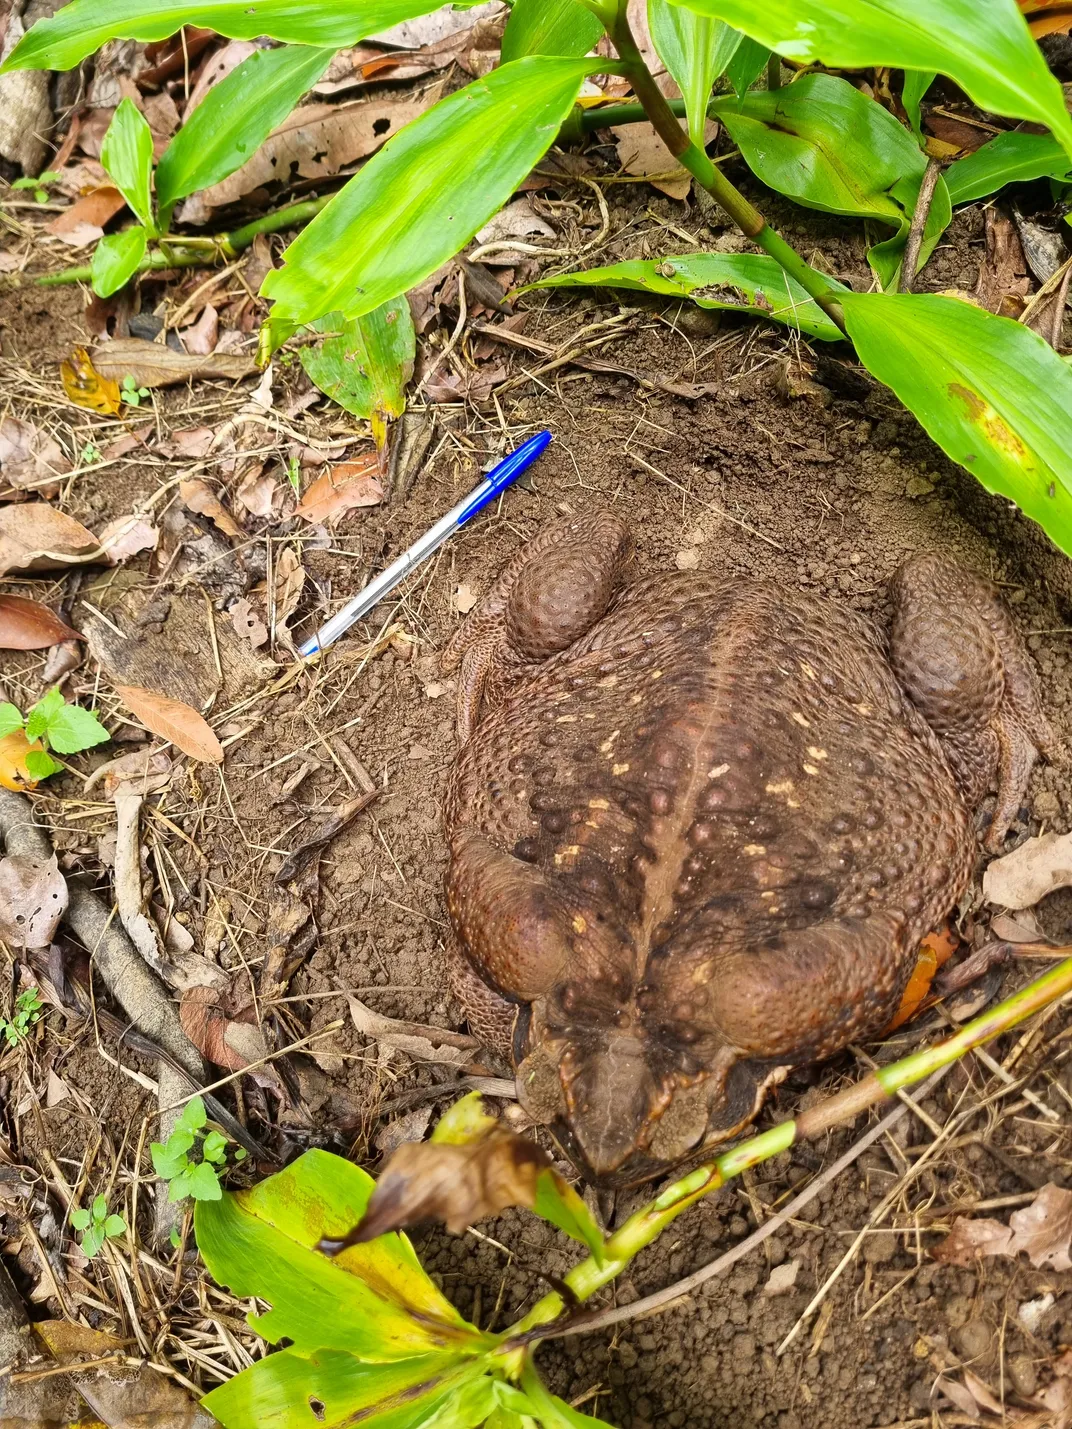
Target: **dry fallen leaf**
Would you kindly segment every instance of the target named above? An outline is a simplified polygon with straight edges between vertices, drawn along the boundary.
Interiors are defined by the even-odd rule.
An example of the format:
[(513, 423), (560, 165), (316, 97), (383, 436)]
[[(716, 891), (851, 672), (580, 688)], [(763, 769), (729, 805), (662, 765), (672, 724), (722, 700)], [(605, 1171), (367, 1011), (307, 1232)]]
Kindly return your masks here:
[(1030, 839), (1008, 854), (991, 861), (983, 875), (983, 895), (990, 903), (1010, 909), (1021, 909), (1034, 906), (1043, 897), (1059, 888), (1072, 884), (1072, 834), (1049, 834)]
[(70, 207), (45, 226), (46, 231), (66, 244), (75, 248), (85, 247), (101, 238), (106, 224), (125, 206), (125, 200), (119, 190), (108, 183), (92, 190), (80, 198)]
[(206, 456), (211, 449), (214, 437), (213, 429), (203, 426), (171, 432), (170, 445), (179, 455), (193, 460)]
[(29, 753), (39, 751), (43, 748), (39, 740), (31, 742), (27, 739), (23, 730), (19, 727), (0, 738), (0, 786), (14, 791), (23, 791), (35, 788), (39, 781), (30, 773), (26, 763), (26, 757)]
[[(531, 198), (523, 196), (499, 211), (476, 235), (477, 245), (496, 243), (515, 238), (531, 243), (536, 238), (556, 239), (557, 235), (552, 227), (534, 211)], [(483, 262), (497, 266), (509, 266), (524, 259), (525, 254), (517, 251), (503, 250), (484, 258)]]
[(65, 393), (74, 406), (109, 416), (118, 415), (122, 405), (119, 383), (98, 371), (86, 350), (79, 348), (73, 351), (69, 359), (60, 363), (60, 374)]
[(382, 1156), (389, 1157), (403, 1144), (422, 1141), (431, 1118), (432, 1106), (416, 1108), (391, 1121), (379, 1129), (374, 1138), (374, 1144)]
[(383, 490), (379, 475), (379, 453), (373, 452), (357, 460), (337, 465), (315, 480), (305, 493), (294, 513), (312, 523), (334, 525), (349, 509), (379, 504), (383, 499)]
[(158, 544), (160, 532), (145, 517), (132, 514), (117, 518), (107, 524), (100, 533), (99, 543), (104, 557), (110, 565), (117, 565), (136, 554), (146, 550), (154, 550)]
[(234, 494), (235, 502), (252, 515), (265, 520), (276, 514), (275, 507), (277, 494), (281, 496), (281, 489), (273, 476), (263, 474), (263, 466), (257, 462), (239, 482)]
[(99, 545), (96, 537), (78, 522), (44, 502), (27, 502), (0, 508), (0, 577), (11, 571), (31, 571), (66, 568), (98, 557)]
[(179, 336), (185, 350), (189, 354), (205, 356), (214, 352), (217, 345), (219, 333), (219, 320), (216, 308), (208, 303), (197, 321), (189, 326), (180, 330)]
[(57, 858), (54, 853), (47, 862), (27, 855), (13, 855), (0, 860), (0, 937), (12, 947), (31, 949), (48, 947), (68, 903), (68, 890), (63, 874), (59, 871)]
[(955, 1221), (951, 1230), (932, 1251), (933, 1258), (941, 1263), (968, 1267), (978, 1258), (993, 1255), (1008, 1255), (1012, 1234), (1008, 1226), (993, 1218), (970, 1219), (962, 1217)]
[(95, 769), (83, 787), (83, 795), (101, 782), (104, 796), (108, 801), (131, 794), (144, 797), (163, 788), (171, 778), (172, 760), (163, 752), (146, 746), (107, 762)]
[(140, 386), (155, 388), (178, 384), (193, 379), (218, 377), (235, 380), (251, 375), (256, 371), (256, 364), (252, 357), (235, 354), (210, 354), (206, 356), (177, 352), (160, 344), (136, 338), (114, 339), (95, 348), (92, 361), (101, 376), (119, 382), (129, 376)]
[(934, 1258), (942, 1262), (966, 1266), (980, 1256), (1003, 1255), (1014, 1258), (1023, 1251), (1037, 1269), (1046, 1266), (1059, 1271), (1072, 1270), (1072, 1257), (1069, 1252), (1072, 1241), (1072, 1192), (1048, 1183), (1038, 1191), (1032, 1203), (1011, 1214), (1008, 1227), (993, 1219), (958, 1219), (947, 1236), (932, 1251)]
[(478, 598), (472, 587), (465, 583), (460, 583), (457, 588), (452, 599), (453, 607), (461, 614), (466, 614), (472, 610), (477, 602)]
[(480, 1046), (476, 1039), (427, 1025), (400, 1020), (378, 1014), (352, 994), (347, 997), (352, 1023), (361, 1035), (384, 1046), (403, 1052), (418, 1060), (462, 1067), (470, 1066)]
[(47, 648), (69, 639), (82, 640), (82, 636), (68, 625), (48, 607), (26, 598), (0, 594), (0, 649), (33, 650)]
[(668, 196), (678, 200), (686, 199), (692, 184), (692, 176), (677, 163), (669, 153), (651, 123), (643, 122), (610, 129), (615, 138), (619, 162), (623, 171), (636, 177), (645, 177), (652, 186)]
[(236, 632), (249, 640), (253, 650), (259, 649), (268, 642), (269, 635), (267, 627), (261, 615), (247, 598), (241, 598), (230, 607), (229, 614)]
[(71, 472), (71, 464), (60, 446), (51, 436), (37, 428), (33, 423), (8, 415), (0, 423), (0, 476), (13, 487), (20, 489), (37, 489), (43, 494), (54, 494), (58, 489), (58, 479)]
[(194, 478), (181, 481), (179, 485), (179, 494), (182, 501), (190, 510), (207, 516), (221, 532), (230, 538), (241, 538), (244, 534), (243, 529), (231, 514), (222, 504), (210, 486), (203, 480)]
[(280, 552), (276, 562), (274, 579), (275, 633), (276, 639), (285, 642), (289, 639), (288, 623), (298, 606), (306, 578), (299, 554), (289, 545)]
[(200, 713), (184, 702), (142, 687), (118, 684), (114, 687), (121, 700), (151, 732), (174, 744), (184, 753), (195, 759), (219, 763), (224, 759), (223, 750), (215, 734)]
[(262, 1031), (255, 1023), (231, 1018), (224, 1008), (225, 997), (220, 988), (205, 986), (191, 986), (183, 992), (179, 1007), (180, 1021), (188, 1037), (209, 1061), (229, 1071), (241, 1071), (252, 1062), (263, 1060), (268, 1051)]

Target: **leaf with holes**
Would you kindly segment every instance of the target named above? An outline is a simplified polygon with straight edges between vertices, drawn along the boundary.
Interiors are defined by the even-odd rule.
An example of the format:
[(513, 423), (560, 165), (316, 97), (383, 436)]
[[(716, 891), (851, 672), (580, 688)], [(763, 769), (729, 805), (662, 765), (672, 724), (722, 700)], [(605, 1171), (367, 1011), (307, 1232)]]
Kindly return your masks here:
[(1041, 337), (1023, 325), (954, 298), (935, 295), (845, 294), (841, 296), (848, 334), (865, 366), (898, 396), (947, 454), (970, 470), (986, 489), (1014, 501), (1067, 554), (1072, 554), (1072, 370)]

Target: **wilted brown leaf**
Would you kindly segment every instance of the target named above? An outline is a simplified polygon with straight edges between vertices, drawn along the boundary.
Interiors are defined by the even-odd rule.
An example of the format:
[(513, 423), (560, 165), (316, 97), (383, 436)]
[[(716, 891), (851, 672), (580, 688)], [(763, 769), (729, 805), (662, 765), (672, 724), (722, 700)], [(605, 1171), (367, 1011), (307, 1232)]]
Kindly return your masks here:
[(47, 493), (54, 494), (58, 489), (58, 479), (71, 471), (71, 464), (60, 446), (53, 438), (30, 422), (8, 415), (0, 423), (0, 476), (13, 487), (20, 489), (36, 488), (43, 495)]
[[(692, 182), (692, 176), (674, 160), (650, 123), (645, 122), (613, 128), (619, 161), (624, 171), (633, 176), (647, 178), (654, 188), (675, 199), (683, 199), (688, 195)], [(706, 142), (710, 141), (718, 132), (718, 125), (709, 120), (706, 129)]]
[(408, 1022), (378, 1014), (352, 994), (347, 997), (352, 1022), (360, 1034), (387, 1047), (404, 1052), (417, 1060), (464, 1067), (471, 1063), (480, 1046), (477, 1039), (423, 1024)]
[(47, 648), (68, 639), (82, 640), (82, 636), (70, 627), (48, 607), (26, 598), (0, 594), (0, 649), (33, 650)]
[(77, 407), (98, 412), (103, 415), (113, 416), (118, 414), (122, 405), (119, 383), (98, 371), (86, 350), (79, 348), (74, 350), (69, 358), (60, 364), (61, 381), (68, 399)]
[(217, 345), (219, 333), (219, 322), (217, 309), (208, 303), (197, 321), (181, 330), (179, 335), (185, 350), (188, 354), (205, 356), (214, 352)]
[(181, 481), (179, 485), (179, 494), (182, 501), (190, 510), (207, 516), (220, 531), (230, 538), (241, 538), (244, 534), (243, 529), (231, 514), (222, 504), (210, 486), (203, 480), (195, 478)]
[(211, 449), (214, 436), (212, 429), (207, 427), (197, 427), (172, 432), (169, 445), (174, 448), (177, 454), (194, 460), (206, 456)]
[(1047, 1182), (1029, 1205), (1013, 1212), (1007, 1228), (998, 1221), (990, 1219), (956, 1221), (950, 1233), (932, 1252), (935, 1259), (959, 1265), (969, 1265), (978, 1256), (1005, 1255), (1014, 1258), (1023, 1251), (1037, 1269), (1047, 1265), (1058, 1271), (1072, 1270), (1072, 1257), (1069, 1253), (1072, 1242), (1072, 1193)]
[(118, 796), (132, 794), (144, 797), (163, 788), (171, 777), (172, 761), (165, 752), (145, 747), (111, 760), (95, 769), (83, 788), (84, 794), (101, 782), (105, 798), (113, 800)]
[(983, 1256), (1008, 1254), (1012, 1233), (1008, 1226), (993, 1218), (972, 1219), (963, 1217), (957, 1219), (949, 1233), (932, 1250), (932, 1257), (941, 1263), (967, 1267)]
[(182, 752), (195, 759), (218, 763), (223, 761), (223, 750), (215, 734), (200, 713), (184, 702), (142, 687), (116, 684), (116, 691), (122, 701), (142, 722), (151, 732), (176, 745)]
[(140, 386), (155, 388), (178, 384), (193, 379), (218, 377), (235, 380), (251, 375), (256, 371), (255, 361), (250, 357), (237, 354), (210, 354), (206, 356), (176, 352), (163, 345), (136, 338), (113, 340), (96, 348), (93, 355), (93, 365), (101, 376), (119, 383), (129, 375)]
[(145, 517), (132, 514), (116, 518), (107, 524), (100, 533), (99, 542), (104, 557), (110, 565), (117, 565), (136, 554), (146, 550), (154, 550), (158, 544), (160, 532)]
[(515, 1205), (531, 1208), (535, 1202), (538, 1176), (550, 1163), (550, 1158), (535, 1142), (498, 1126), (483, 1139), (466, 1145), (429, 1142), (405, 1143), (394, 1152), (380, 1176), (361, 1223), (347, 1240), (353, 1244), (365, 1243), (386, 1232), (432, 1220), (442, 1220), (453, 1233), (460, 1233), (474, 1223)]
[(100, 239), (103, 235), (105, 225), (124, 207), (125, 201), (118, 189), (108, 183), (92, 190), (80, 198), (69, 208), (46, 225), (46, 231), (70, 246), (76, 248), (84, 247)]
[(274, 477), (263, 474), (263, 465), (257, 462), (242, 478), (234, 493), (235, 502), (252, 515), (264, 519), (269, 518), (275, 514), (276, 498), (279, 494), (281, 503), (281, 491)]
[(179, 1008), (180, 1021), (187, 1035), (209, 1061), (229, 1071), (241, 1071), (252, 1062), (262, 1060), (268, 1053), (262, 1030), (252, 1021), (237, 1020), (229, 1016), (224, 1006), (224, 995), (220, 988), (205, 986), (191, 986), (183, 992)]
[(1029, 839), (1010, 853), (991, 861), (983, 876), (983, 895), (990, 903), (1010, 909), (1021, 909), (1033, 906), (1049, 893), (1072, 883), (1072, 834), (1049, 833), (1042, 836)]
[(97, 558), (99, 547), (97, 538), (78, 522), (44, 502), (31, 502), (0, 507), (0, 577), (11, 571), (31, 571), (62, 568)]
[(285, 641), (289, 639), (288, 623), (297, 608), (305, 583), (305, 573), (299, 554), (289, 545), (281, 551), (276, 562), (274, 581), (275, 627), (275, 639)]
[(54, 853), (47, 862), (27, 855), (13, 855), (0, 860), (0, 938), (13, 947), (31, 949), (48, 947), (68, 903), (68, 890), (63, 874), (59, 871), (57, 858)]
[(313, 523), (333, 525), (350, 509), (379, 504), (383, 498), (383, 490), (379, 475), (379, 453), (373, 452), (357, 460), (337, 465), (315, 480), (305, 493), (294, 513)]

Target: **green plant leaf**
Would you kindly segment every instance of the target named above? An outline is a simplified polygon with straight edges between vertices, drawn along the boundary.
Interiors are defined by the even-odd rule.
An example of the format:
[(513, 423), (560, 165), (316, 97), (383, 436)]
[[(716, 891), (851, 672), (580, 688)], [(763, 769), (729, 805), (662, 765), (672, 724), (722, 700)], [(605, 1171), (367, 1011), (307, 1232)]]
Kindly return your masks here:
[(481, 225), (498, 210), (554, 140), (579, 91), (583, 78), (600, 62), (535, 56), (508, 63), (442, 100), (395, 135), (308, 226), (284, 254), (284, 267), (268, 274), (261, 291), (275, 301), (271, 324), (275, 345), (295, 327), (339, 310), (348, 319), (367, 313), (421, 281), (466, 244)]
[(210, 1162), (200, 1162), (189, 1171), (188, 1194), (198, 1201), (219, 1201), (223, 1193), (216, 1170)]
[(191, 1196), (191, 1184), (194, 1167), (187, 1162), (180, 1171), (169, 1179), (168, 1203), (176, 1203)]
[(228, 1429), (295, 1429), (299, 1426), (326, 1429), (358, 1426), (362, 1429), (466, 1429), (482, 1421), (451, 1416), (450, 1411), (469, 1381), (483, 1374), (479, 1363), (465, 1362), (456, 1354), (425, 1354), (389, 1363), (368, 1363), (351, 1354), (331, 1349), (318, 1349), (304, 1355), (289, 1349), (262, 1358), (236, 1377), (210, 1392), (201, 1403)]
[[(202, 1098), (198, 1095), (194, 1095), (186, 1104), (175, 1124), (175, 1128), (169, 1140), (169, 1151), (179, 1133), (196, 1132), (202, 1129), (207, 1124), (207, 1113)], [(187, 1144), (187, 1148), (193, 1144), (193, 1137)]]
[(82, 1208), (77, 1208), (71, 1212), (69, 1217), (71, 1225), (77, 1230), (82, 1231), (88, 1228), (92, 1218), (89, 1210)]
[(124, 286), (137, 269), (145, 254), (147, 243), (147, 230), (139, 224), (118, 233), (103, 236), (95, 247), (91, 264), (91, 285), (95, 294), (102, 298), (109, 297)]
[[(775, 91), (752, 91), (741, 100), (720, 99), (713, 105), (753, 172), (767, 185), (810, 208), (889, 223), (899, 230), (893, 240), (874, 247), (867, 257), (886, 287), (895, 277), (927, 161), (915, 141), (891, 113), (841, 78), (815, 73)], [(939, 178), (928, 216), (918, 264), (926, 261), (951, 217), (950, 202)]]
[(500, 63), (504, 64), (529, 55), (549, 55), (575, 57), (586, 55), (593, 49), (604, 32), (603, 23), (578, 0), (515, 0), (506, 27), (501, 48)]
[(1056, 139), (1049, 135), (1010, 131), (997, 136), (972, 153), (953, 163), (945, 170), (944, 176), (953, 204), (969, 202), (995, 192), (1007, 183), (1031, 180), (1042, 177), (1064, 178), (1072, 168), (1068, 155)]
[(848, 334), (867, 369), (893, 390), (947, 454), (970, 470), (986, 489), (1014, 501), (1067, 554), (1072, 554), (1072, 371), (1043, 339), (1027, 327), (957, 299), (934, 295), (844, 294), (843, 303)]
[(28, 739), (35, 740), (45, 733), (51, 721), (65, 705), (65, 699), (58, 685), (50, 690), (30, 709), (26, 721), (26, 733)]
[(217, 1131), (213, 1130), (205, 1136), (202, 1147), (202, 1152), (205, 1158), (211, 1161), (221, 1160), (225, 1155), (227, 1138)]
[(0, 738), (16, 730), (24, 727), (24, 722), (22, 714), (15, 705), (9, 702), (2, 702), (0, 706)]
[(547, 287), (600, 286), (646, 291), (689, 300), (703, 308), (744, 312), (775, 321), (828, 341), (841, 341), (844, 335), (796, 282), (787, 275), (775, 259), (765, 255), (696, 253), (651, 260), (631, 260), (601, 268), (559, 275), (528, 285), (533, 289)]
[(206, 27), (233, 39), (255, 39), (262, 36), (305, 45), (340, 48), (399, 23), (439, 8), (439, 0), (332, 0), (328, 3), (315, 3), (311, 0), (185, 0), (73, 0), (52, 17), (38, 21), (16, 46), (0, 69), (0, 73), (20, 68), (65, 70), (71, 68), (110, 39), (121, 38), (150, 42), (167, 38), (185, 25)]
[(918, 144), (922, 148), (924, 144), (924, 136), (922, 135), (920, 105), (925, 94), (937, 76), (935, 71), (906, 70), (902, 90), (902, 102)]
[(28, 750), (24, 757), (25, 768), (30, 776), (36, 780), (45, 779), (60, 771), (63, 766), (49, 756), (46, 752), (39, 750)]
[(589, 1429), (593, 1426), (606, 1426), (606, 1421), (583, 1414), (549, 1392), (541, 1380), (530, 1355), (526, 1360), (521, 1375), (521, 1385), (544, 1429)]
[(172, 140), (159, 161), (156, 173), (157, 200), (161, 208), (173, 206), (178, 200), (221, 181), (241, 167), (324, 73), (335, 53), (332, 49), (290, 45), (270, 50), (258, 50), (212, 88)]
[(482, 1095), (479, 1091), (473, 1091), (464, 1096), (452, 1105), (436, 1124), (429, 1139), (434, 1143), (456, 1145), (468, 1145), (481, 1140), (499, 1124), (497, 1118), (487, 1112)]
[(102, 1226), (94, 1224), (87, 1229), (81, 1241), (81, 1249), (88, 1259), (92, 1259), (100, 1250), (106, 1237)]
[(1072, 155), (1072, 122), (1065, 110), (1062, 93), (1013, 0), (868, 0), (727, 0), (681, 0), (690, 9), (720, 18), (786, 57), (806, 63), (818, 62), (832, 69), (858, 69), (879, 65), (915, 70), (932, 70), (954, 79), (983, 110), (1043, 123), (1052, 129)]
[(766, 67), (771, 51), (768, 47), (759, 43), (747, 35), (743, 35), (727, 67), (726, 75), (736, 95), (740, 98), (747, 93)]
[(106, 1219), (108, 1212), (107, 1199), (103, 1194), (99, 1194), (94, 1200), (92, 1204), (92, 1215), (94, 1220), (102, 1222)]
[(176, 1151), (172, 1153), (161, 1143), (155, 1142), (150, 1145), (150, 1152), (154, 1170), (159, 1177), (165, 1180), (171, 1180), (188, 1166), (188, 1159), (185, 1152)]
[(112, 1214), (107, 1217), (102, 1225), (106, 1236), (111, 1237), (116, 1237), (125, 1233), (127, 1229), (125, 1219), (117, 1214)]
[(195, 1228), (201, 1255), (214, 1278), (240, 1296), (255, 1295), (274, 1307), (249, 1323), (271, 1342), (287, 1338), (300, 1353), (332, 1348), (377, 1361), (449, 1350), (474, 1352), (493, 1342), (464, 1321), (426, 1275), (405, 1236), (388, 1233), (365, 1245), (348, 1248), (330, 1259), (314, 1249), (321, 1239), (342, 1237), (361, 1220), (374, 1184), (370, 1176), (342, 1158), (315, 1149), (252, 1189), (228, 1194), (218, 1203), (196, 1205)]
[(648, 24), (656, 51), (679, 88), (685, 103), (690, 138), (702, 149), (707, 117), (707, 107), (715, 80), (726, 71), (741, 42), (741, 33), (721, 21), (699, 15), (667, 0), (648, 0)]
[(110, 733), (91, 712), (75, 704), (63, 702), (58, 710), (47, 718), (46, 731), (51, 746), (58, 752), (64, 754), (75, 753), (110, 740)]
[(587, 1246), (600, 1267), (604, 1260), (605, 1238), (580, 1195), (551, 1168), (547, 1168), (537, 1177), (536, 1198), (532, 1208), (537, 1215), (553, 1224), (573, 1239)]
[(125, 97), (118, 106), (102, 142), (100, 160), (122, 194), (130, 208), (148, 230), (153, 231), (153, 214), (151, 192), (153, 142), (149, 125), (131, 99)]
[(301, 348), (300, 357), (305, 371), (317, 387), (346, 410), (371, 422), (377, 445), (383, 448), (388, 422), (399, 417), (405, 409), (405, 388), (412, 375), (416, 348), (412, 316), (404, 294), (349, 322), (340, 314), (329, 314), (311, 325), (315, 331), (332, 334), (317, 348)]

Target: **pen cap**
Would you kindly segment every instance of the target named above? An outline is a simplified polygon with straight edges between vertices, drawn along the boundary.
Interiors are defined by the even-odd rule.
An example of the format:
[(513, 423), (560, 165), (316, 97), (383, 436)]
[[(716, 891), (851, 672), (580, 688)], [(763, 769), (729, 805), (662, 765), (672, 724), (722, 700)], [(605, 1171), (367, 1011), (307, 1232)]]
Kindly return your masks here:
[(551, 432), (543, 431), (530, 438), (489, 472), (485, 479), (487, 486), (477, 491), (458, 517), (456, 525), (461, 526), (474, 516), (513, 482), (542, 454), (552, 440)]

